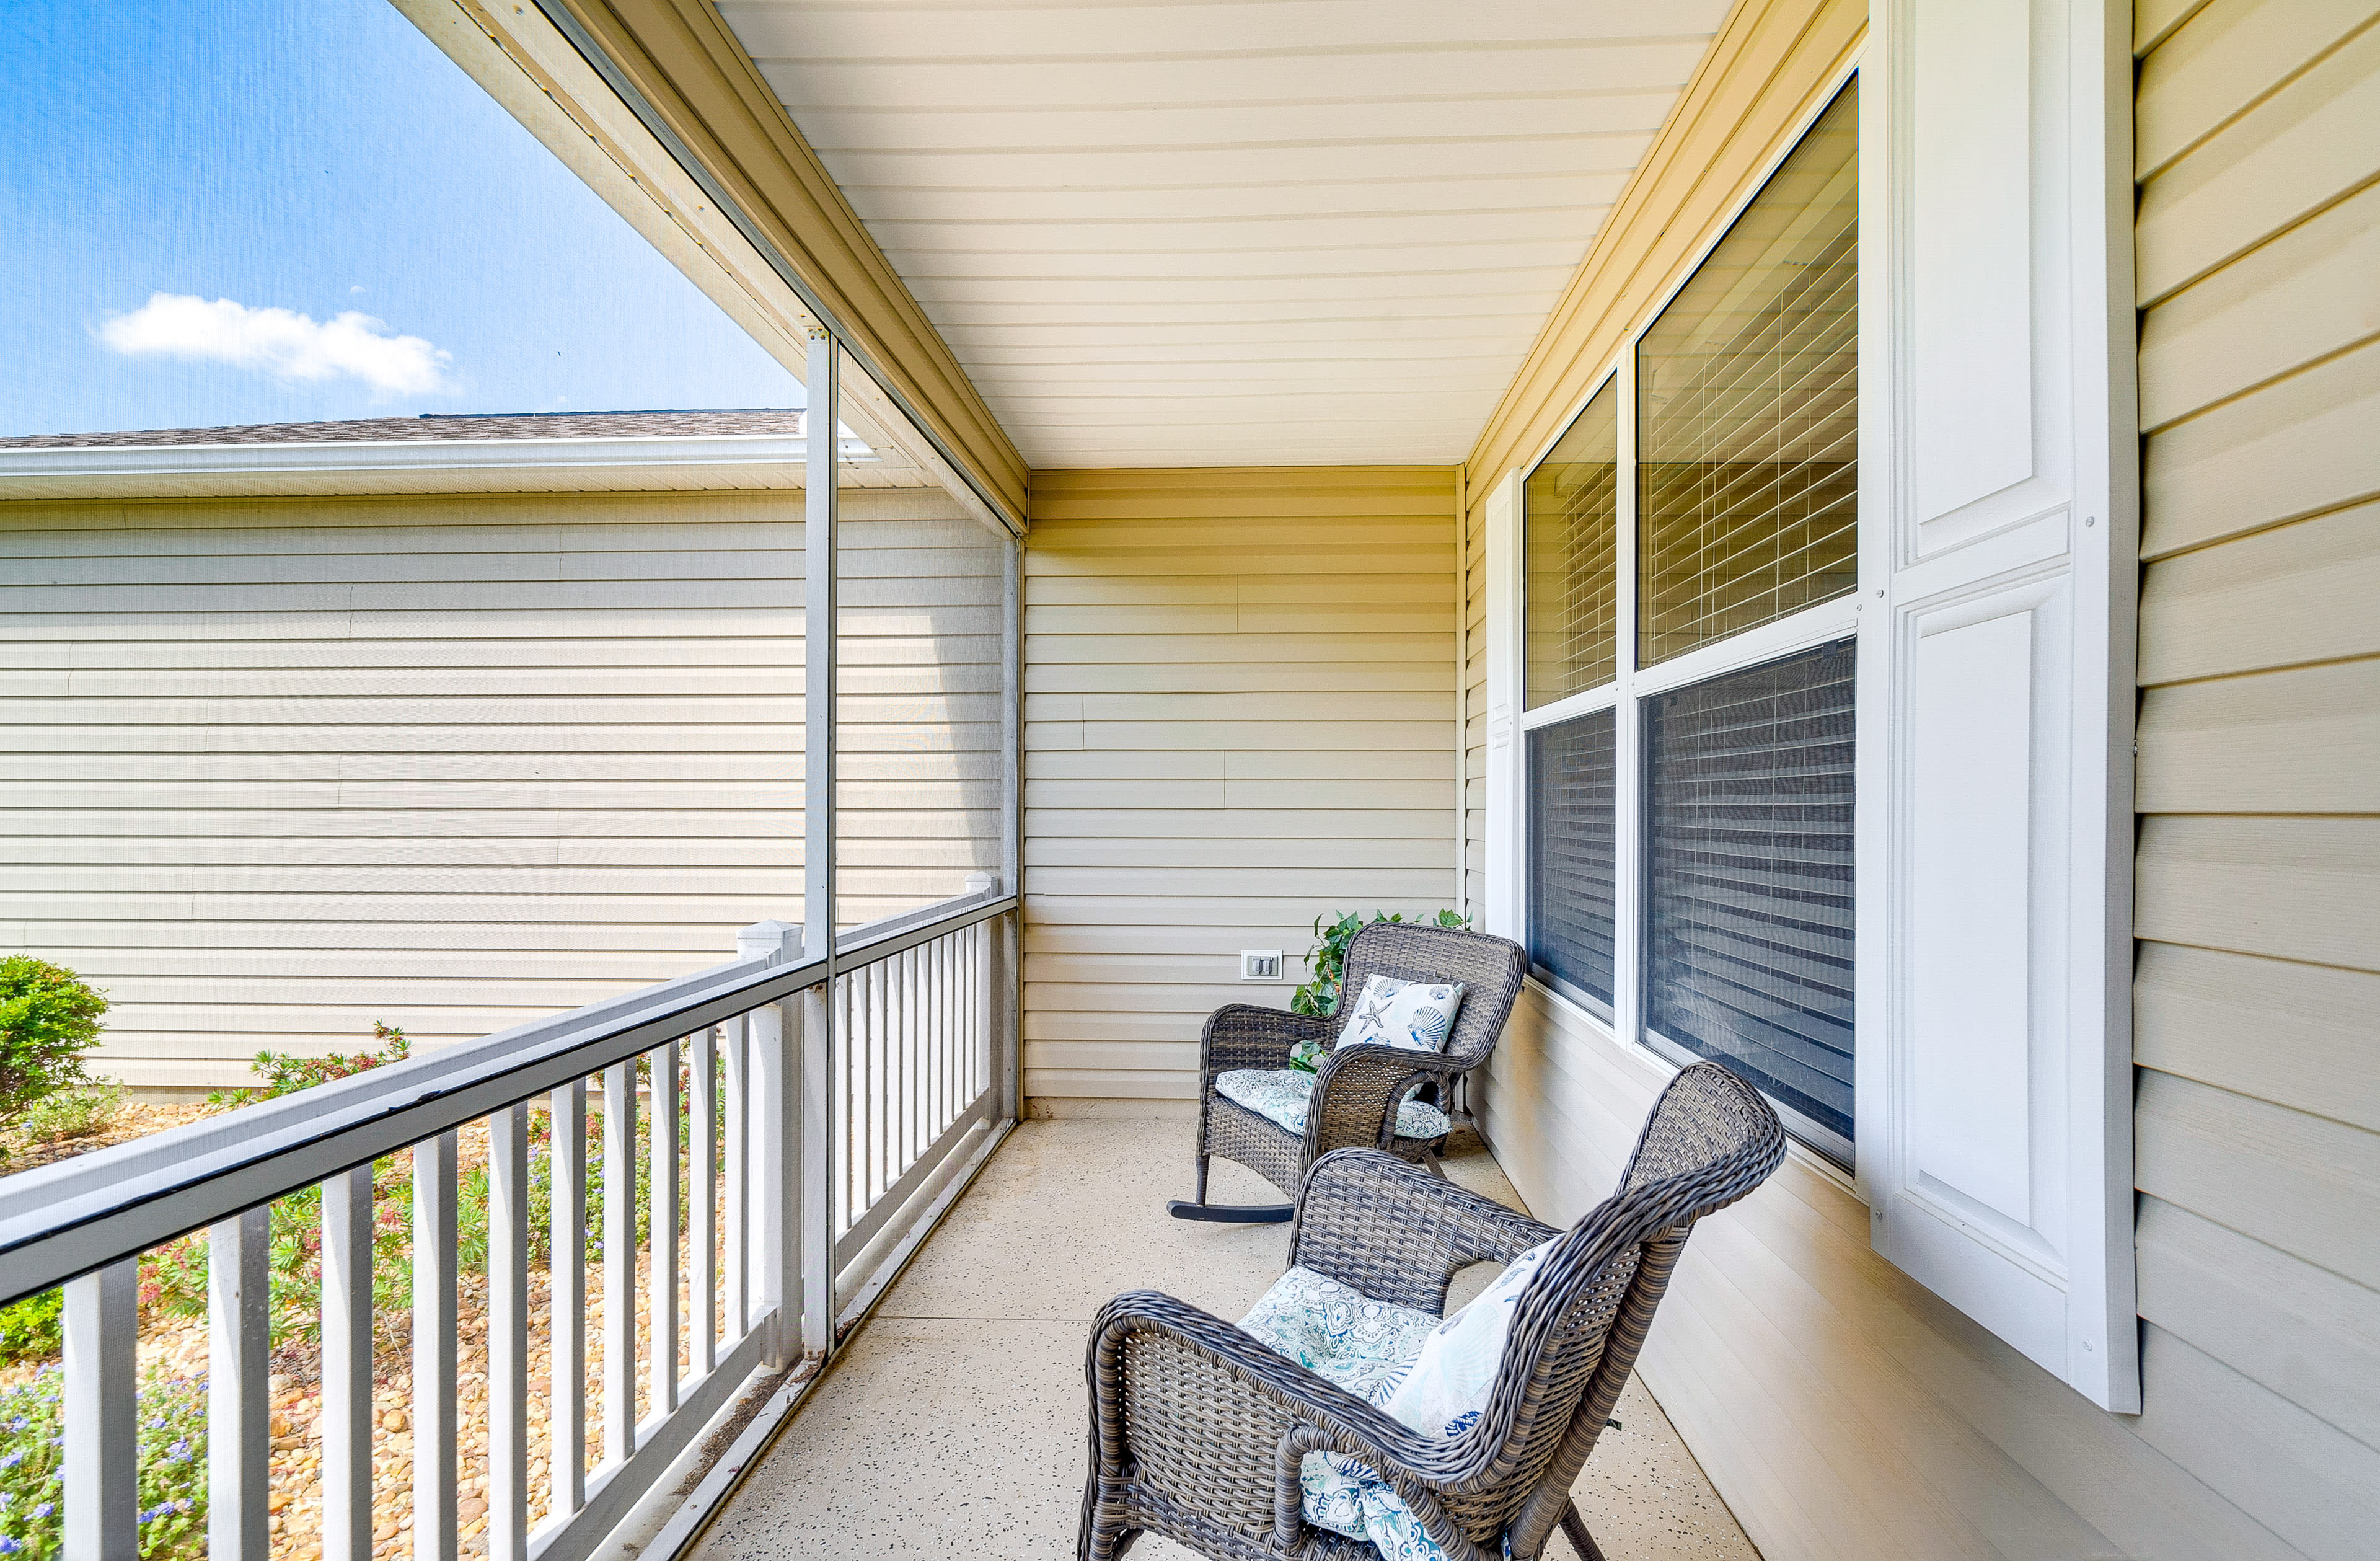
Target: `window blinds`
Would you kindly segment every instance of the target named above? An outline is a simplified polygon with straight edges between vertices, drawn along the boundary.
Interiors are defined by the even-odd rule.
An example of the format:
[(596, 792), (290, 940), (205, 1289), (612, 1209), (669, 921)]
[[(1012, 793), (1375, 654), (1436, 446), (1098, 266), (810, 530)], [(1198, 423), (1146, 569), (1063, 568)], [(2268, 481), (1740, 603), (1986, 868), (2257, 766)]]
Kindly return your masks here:
[(1857, 395), (1857, 83), (1843, 90), (1638, 343), (1638, 664), (1646, 666), (1855, 590)]
[(1853, 802), (1853, 647), (1847, 640), (1656, 697), (1646, 701), (1648, 891), (1645, 1016), (1647, 1031), (1674, 1049), (1723, 1062), (1765, 1091), (1808, 1140), (1849, 1164), (1852, 1140)]
[(1524, 494), (1524, 709), (1532, 709), (1611, 681), (1616, 669), (1618, 478), (1618, 394), (1616, 378), (1596, 394), (1542, 462), (1529, 474)]
[(1613, 995), (1616, 766), (1614, 713), (1608, 709), (1536, 729), (1528, 735), (1529, 837), (1533, 869), (1529, 872), (1528, 940), (1532, 965), (1567, 994), (1609, 1018)]

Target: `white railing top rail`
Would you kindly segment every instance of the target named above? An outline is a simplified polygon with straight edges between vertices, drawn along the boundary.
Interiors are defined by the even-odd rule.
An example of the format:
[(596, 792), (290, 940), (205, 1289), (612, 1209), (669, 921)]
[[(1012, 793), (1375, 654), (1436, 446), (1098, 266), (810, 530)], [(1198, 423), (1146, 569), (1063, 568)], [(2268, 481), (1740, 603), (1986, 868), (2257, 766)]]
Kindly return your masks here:
[(32, 1295), (641, 1055), (658, 1045), (819, 985), (838, 970), (867, 964), (1013, 909), (1018, 901), (994, 886), (856, 929), (839, 937), (832, 959), (796, 953), (799, 933), (789, 928), (785, 950), (741, 959), (333, 1082), (0, 1179), (0, 1306)]

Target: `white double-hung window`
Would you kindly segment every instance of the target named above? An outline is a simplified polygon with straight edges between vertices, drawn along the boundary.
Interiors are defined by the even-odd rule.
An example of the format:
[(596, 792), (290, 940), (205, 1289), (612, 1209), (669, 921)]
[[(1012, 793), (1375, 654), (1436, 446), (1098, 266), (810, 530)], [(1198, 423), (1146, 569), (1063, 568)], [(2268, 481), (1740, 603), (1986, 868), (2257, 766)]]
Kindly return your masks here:
[(1854, 774), (1858, 558), (1858, 105), (1856, 82), (1844, 86), (1544, 456), (1500, 501), (1516, 505), (1518, 739), (1512, 753), (1517, 903), (1496, 921), (1522, 933), (1539, 981), (1676, 1061), (1721, 1060), (1764, 1090), (1802, 1140), (1847, 1167), (1852, 1163)]
[(1717, 1060), (1761, 1089), (1808, 1156), (1866, 1201), (1876, 1250), (2106, 1409), (2138, 1406), (2131, 1264), (2127, 884), (2131, 474), (2121, 51), (2085, 0), (1940, 6), (1897, 0), (1877, 9), (1863, 62), (1816, 102), (1736, 210), (1633, 323), (1599, 379), (1536, 457), (1488, 487), (1487, 926), (1522, 942), (1561, 1028), (1680, 1064)]

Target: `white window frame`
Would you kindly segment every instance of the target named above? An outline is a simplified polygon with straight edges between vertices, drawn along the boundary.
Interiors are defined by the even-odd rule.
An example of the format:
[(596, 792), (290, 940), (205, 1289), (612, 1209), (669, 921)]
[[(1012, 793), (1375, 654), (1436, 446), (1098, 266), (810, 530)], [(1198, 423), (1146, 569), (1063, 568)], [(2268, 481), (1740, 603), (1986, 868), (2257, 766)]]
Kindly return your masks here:
[[(1823, 86), (1729, 213), (1637, 314), (1610, 359), (1540, 446), (1491, 487), (1486, 506), (1488, 711), (1486, 926), (1527, 945), (1527, 733), (1609, 706), (1616, 731), (1614, 1010), (1609, 1020), (1533, 978), (1532, 984), (1584, 1030), (1670, 1070), (1677, 1065), (1645, 1042), (1643, 1007), (1645, 916), (1644, 700), (1845, 637), (1855, 641), (1855, 1163), (1848, 1173), (1797, 1145), (1795, 1159), (1843, 1183), (1869, 1205), (1876, 1249), (2104, 1409), (2137, 1413), (2141, 1395), (2131, 1260), (2129, 972), (2132, 571), (2138, 487), (2131, 428), (2128, 52), (2105, 0), (1977, 0), (1972, 12), (1884, 0), (1864, 49)], [(1846, 83), (1860, 78), (1860, 395), (1858, 585), (1853, 592), (1643, 670), (1635, 663), (1635, 369), (1639, 341)], [(1994, 980), (1973, 970), (1919, 977), (1925, 918), (1946, 915), (1914, 876), (1939, 801), (1912, 790), (1925, 712), (1961, 708), (1939, 684), (1989, 642), (2031, 662), (1985, 696), (2020, 702), (2035, 753), (2008, 825), (2029, 843), (2030, 949), (2012, 1076), (2025, 1091), (2024, 1122), (1948, 1122), (1923, 1104), (1917, 1079), (1945, 1066), (1939, 1018), (1973, 990), (1990, 997)], [(1980, 451), (1915, 438), (1909, 386), (1939, 385), (1917, 362), (1921, 298), (1942, 315), (1942, 277), (1913, 277), (1912, 88), (1924, 64), (1911, 42), (1922, 20), (1941, 77), (1972, 54), (1997, 61), (2000, 96), (2034, 108), (2008, 200), (2030, 203), (2028, 327), (1996, 372), (2031, 397), (2031, 445), (2020, 417), (1979, 434)], [(1619, 403), (1617, 675), (1609, 684), (1524, 711), (1524, 482), (1597, 393), (1616, 381)], [(1936, 1174), (2008, 1155), (2031, 1155), (2029, 1218), (1998, 1214)], [(1930, 448), (1948, 463), (1914, 471)], [(1984, 639), (1937, 640), (1981, 626)]]
[[(1614, 945), (1613, 1013), (1607, 1018), (1530, 973), (1529, 983), (1617, 1044), (1625, 1043), (1673, 1072), (1675, 1057), (1648, 1042), (1644, 1018), (1645, 754), (1644, 749), (1644, 701), (1663, 693), (1844, 639), (1855, 639), (1855, 741), (1864, 743), (1870, 717), (1871, 661), (1881, 642), (1869, 633), (1871, 530), (1863, 518), (1857, 543), (1859, 585), (1853, 591), (1644, 668), (1636, 666), (1638, 588), (1636, 519), (1637, 360), (1640, 342), (1843, 88), (1863, 73), (1856, 58), (1835, 73), (1747, 184), (1742, 198), (1686, 259), (1633, 323), (1609, 361), (1569, 408), (1551, 436), (1491, 491), (1487, 506), (1488, 765), (1487, 929), (1528, 946), (1527, 733), (1609, 707), (1615, 720)], [(1522, 709), (1525, 700), (1525, 483), (1605, 386), (1616, 388), (1618, 454), (1614, 679), (1532, 710)], [(1868, 514), (1875, 426), (1863, 387), (1859, 438), (1861, 516)], [(1831, 1157), (1796, 1142), (1795, 1154), (1848, 1186), (1855, 1174)], [(1859, 264), (1865, 274), (1870, 199), (1863, 174)], [(1862, 356), (1869, 311), (1863, 292)]]

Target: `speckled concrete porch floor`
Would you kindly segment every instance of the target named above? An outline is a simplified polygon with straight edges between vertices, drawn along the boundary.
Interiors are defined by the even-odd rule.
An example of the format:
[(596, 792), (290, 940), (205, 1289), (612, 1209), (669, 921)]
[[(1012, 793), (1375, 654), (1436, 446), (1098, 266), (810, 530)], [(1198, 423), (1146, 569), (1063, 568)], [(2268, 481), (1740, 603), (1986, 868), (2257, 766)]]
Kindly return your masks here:
[[(1179, 1118), (1034, 1120), (1019, 1125), (697, 1548), (695, 1561), (867, 1557), (1055, 1561), (1073, 1556), (1088, 1440), (1082, 1361), (1090, 1316), (1111, 1295), (1131, 1288), (1161, 1288), (1228, 1318), (1242, 1314), (1285, 1266), (1286, 1227), (1188, 1225), (1166, 1217), (1163, 1201), (1190, 1191), (1190, 1124)], [(1633, 1382), (1575, 1490), (1582, 1511), (1612, 1561), (1758, 1561), (1755, 1553), (1654, 1400)], [(1446, 1165), (1453, 1179), (1510, 1204), (1520, 1201), (1492, 1160), (1466, 1135)], [(1239, 1167), (1217, 1161), (1210, 1195), (1220, 1201), (1277, 1202), (1273, 1189)], [(1133, 1554), (1175, 1561), (1190, 1553), (1146, 1537)], [(1457, 1303), (1490, 1275), (1484, 1266), (1457, 1279)]]

